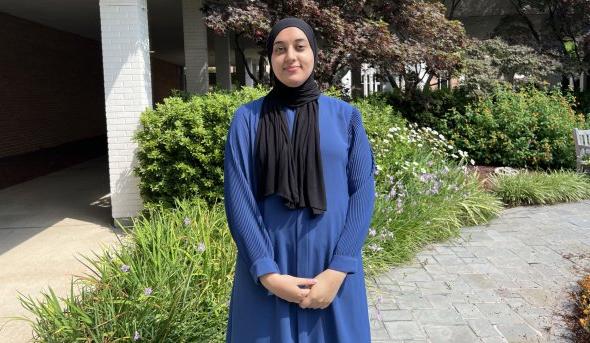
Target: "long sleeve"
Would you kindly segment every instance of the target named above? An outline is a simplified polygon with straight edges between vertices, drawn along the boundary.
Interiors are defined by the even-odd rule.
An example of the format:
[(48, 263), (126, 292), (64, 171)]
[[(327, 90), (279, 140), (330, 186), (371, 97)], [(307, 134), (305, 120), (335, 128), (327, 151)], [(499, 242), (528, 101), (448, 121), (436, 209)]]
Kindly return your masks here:
[(372, 217), (375, 199), (375, 185), (374, 174), (376, 166), (372, 149), (362, 123), (361, 113), (354, 107), (348, 130), (349, 145), (347, 169), (349, 201), (345, 225), (336, 246), (328, 268), (348, 273), (355, 273), (361, 266), (361, 251), (367, 236)]
[(265, 274), (274, 272), (279, 273), (279, 269), (273, 257), (273, 250), (269, 235), (259, 210), (250, 185), (251, 175), (250, 161), (249, 157), (251, 146), (249, 142), (249, 136), (244, 113), (239, 108), (235, 113), (230, 125), (225, 146), (224, 167), (224, 197), (225, 209), (229, 228), (238, 250), (238, 256), (244, 260), (255, 283), (259, 284), (259, 277)]

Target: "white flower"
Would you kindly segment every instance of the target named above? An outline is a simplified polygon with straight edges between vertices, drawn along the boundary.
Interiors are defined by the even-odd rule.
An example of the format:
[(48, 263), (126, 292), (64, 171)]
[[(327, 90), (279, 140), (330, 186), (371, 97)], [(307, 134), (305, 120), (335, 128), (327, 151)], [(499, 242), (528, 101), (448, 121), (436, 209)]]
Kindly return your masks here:
[(470, 161), (471, 165), (475, 165), (475, 162), (472, 158)]
[(453, 154), (450, 155), (454, 158), (458, 158), (458, 156), (457, 155), (453, 153)]
[(423, 145), (424, 144), (420, 143), (416, 145), (419, 147), (422, 147)]
[(389, 142), (389, 140), (385, 139), (384, 138), (383, 143), (388, 144)]
[(383, 248), (374, 243), (372, 243), (368, 245), (368, 248), (376, 252), (379, 251), (383, 250)]

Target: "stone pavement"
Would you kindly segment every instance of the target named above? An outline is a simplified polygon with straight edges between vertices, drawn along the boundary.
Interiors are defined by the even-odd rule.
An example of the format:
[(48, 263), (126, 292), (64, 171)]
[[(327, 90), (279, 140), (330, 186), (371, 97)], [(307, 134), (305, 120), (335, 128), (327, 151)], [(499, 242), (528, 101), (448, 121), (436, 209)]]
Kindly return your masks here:
[(373, 342), (451, 342), (455, 343), (470, 342), (568, 342), (566, 329), (560, 314), (566, 314), (573, 305), (567, 295), (584, 273), (590, 273), (590, 200), (573, 203), (548, 206), (520, 207), (505, 210), (500, 216), (486, 225), (464, 228), (460, 237), (444, 242), (430, 245), (420, 252), (410, 264), (395, 268), (367, 282)]

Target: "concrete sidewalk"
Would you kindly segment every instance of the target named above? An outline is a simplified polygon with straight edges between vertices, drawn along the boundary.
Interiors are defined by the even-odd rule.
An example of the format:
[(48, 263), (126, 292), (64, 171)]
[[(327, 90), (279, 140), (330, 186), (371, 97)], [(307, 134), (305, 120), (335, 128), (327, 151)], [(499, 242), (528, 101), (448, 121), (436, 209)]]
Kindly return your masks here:
[(30, 316), (17, 299), (18, 292), (38, 298), (41, 291), (46, 291), (48, 286), (54, 289), (59, 296), (65, 296), (68, 292), (72, 275), (82, 275), (88, 270), (77, 259), (81, 259), (81, 255), (92, 256), (92, 251), (99, 252), (102, 247), (118, 243), (116, 235), (123, 232), (111, 228), (107, 161), (106, 156), (82, 163), (74, 166), (33, 180), (0, 190), (0, 341), (13, 343), (26, 342), (32, 337), (32, 331), (26, 322), (18, 321), (7, 321), (6, 316)]

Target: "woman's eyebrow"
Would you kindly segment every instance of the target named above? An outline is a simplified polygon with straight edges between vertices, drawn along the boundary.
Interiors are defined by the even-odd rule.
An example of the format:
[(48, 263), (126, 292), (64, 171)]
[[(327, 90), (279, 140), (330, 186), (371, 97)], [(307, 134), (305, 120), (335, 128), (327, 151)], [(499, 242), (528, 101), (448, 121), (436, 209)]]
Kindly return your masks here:
[[(296, 39), (295, 42), (303, 42), (301, 41), (305, 42), (307, 40), (303, 38), (298, 38), (300, 39)], [(282, 41), (276, 41), (273, 45), (281, 44), (285, 43)]]

